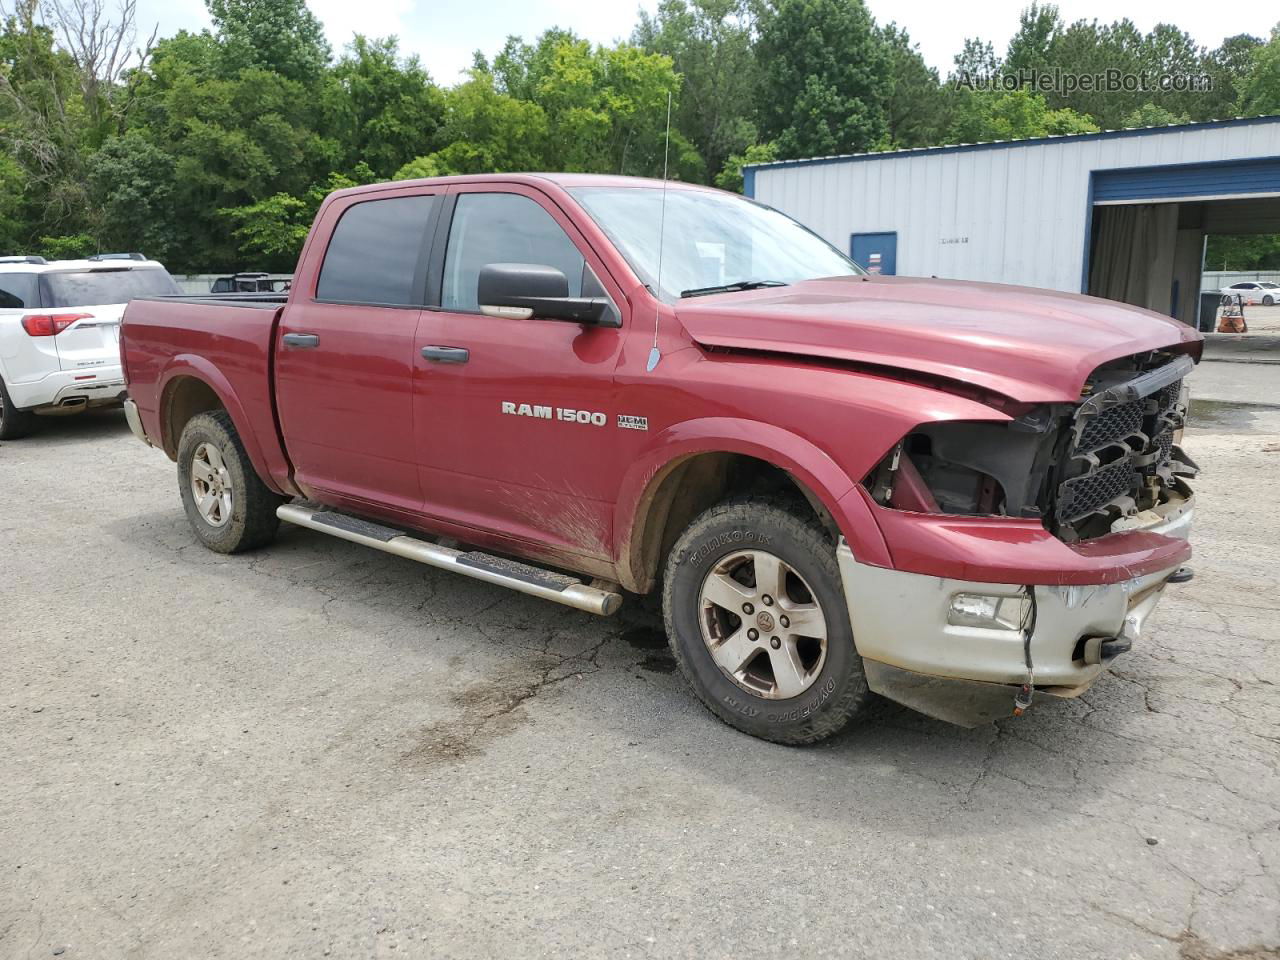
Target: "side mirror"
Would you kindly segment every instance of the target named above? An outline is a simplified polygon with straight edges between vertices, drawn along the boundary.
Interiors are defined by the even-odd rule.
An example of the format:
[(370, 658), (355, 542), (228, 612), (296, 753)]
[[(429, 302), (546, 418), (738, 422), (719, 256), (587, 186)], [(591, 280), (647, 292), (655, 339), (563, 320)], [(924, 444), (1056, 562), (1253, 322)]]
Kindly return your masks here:
[(620, 327), (620, 319), (607, 297), (570, 297), (568, 279), (556, 268), (544, 265), (517, 263), (492, 263), (481, 268), (478, 278), (478, 301), (482, 314), (511, 319), (545, 319), (611, 327)]

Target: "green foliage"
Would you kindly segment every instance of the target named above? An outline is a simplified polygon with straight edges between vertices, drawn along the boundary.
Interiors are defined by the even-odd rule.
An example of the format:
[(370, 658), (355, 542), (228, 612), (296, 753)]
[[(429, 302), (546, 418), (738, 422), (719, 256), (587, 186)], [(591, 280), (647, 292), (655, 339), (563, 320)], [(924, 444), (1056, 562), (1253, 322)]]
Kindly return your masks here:
[(682, 82), (674, 110), (673, 127), (703, 159), (708, 172), (727, 171), (730, 155), (740, 153), (754, 143), (758, 134), (754, 106), (759, 94), (760, 74), (752, 46), (754, 20), (747, 0), (662, 0), (654, 16), (641, 9), (639, 22), (632, 36), (632, 42), (642, 49), (669, 57)]
[(951, 142), (969, 143), (1094, 132), (1099, 128), (1088, 118), (1068, 109), (1051, 110), (1043, 96), (1023, 90), (1005, 92), (956, 90), (948, 138)]
[[(0, 26), (0, 251), (76, 256), (102, 249), (142, 250), (178, 272), (291, 269), (316, 210), (329, 190), (382, 179), (542, 169), (675, 177), (741, 191), (744, 165), (791, 157), (1086, 132), (1103, 127), (1176, 123), (1238, 113), (1280, 113), (1280, 30), (1266, 42), (1243, 34), (1205, 51), (1180, 29), (1164, 23), (1144, 34), (1128, 21), (1063, 23), (1056, 7), (1035, 0), (1023, 13), (1001, 61), (991, 42), (966, 40), (951, 77), (990, 74), (998, 69), (1193, 73), (1211, 76), (1212, 92), (974, 91), (941, 81), (903, 29), (877, 25), (861, 0), (659, 0), (654, 12), (642, 11), (629, 41), (600, 47), (562, 28), (549, 29), (529, 42), (514, 36), (490, 59), (478, 52), (470, 76), (446, 90), (437, 86), (416, 57), (403, 55), (395, 38), (354, 37), (335, 62), (320, 23), (303, 0), (207, 0), (214, 29), (163, 38), (136, 69), (96, 74), (85, 51), (67, 53), (55, 40), (67, 26), (37, 0), (18, 0)], [(1267, 259), (1242, 242), (1219, 247), (1233, 263)]]
[(715, 185), (723, 189), (741, 193), (744, 186), (743, 166), (750, 164), (768, 163), (778, 159), (776, 146), (772, 143), (750, 145), (743, 153), (730, 156), (724, 168), (715, 178)]
[(1280, 234), (1239, 236), (1208, 236), (1205, 258), (1205, 270), (1252, 271), (1280, 271)]
[(886, 134), (878, 149), (912, 148), (938, 144), (947, 127), (947, 96), (940, 86), (937, 72), (926, 65), (916, 45), (912, 43), (906, 31), (891, 24), (881, 32), (889, 57), (889, 89), (884, 103)]
[(86, 232), (61, 236), (41, 236), (36, 243), (36, 254), (49, 259), (79, 259), (91, 255), (100, 249), (94, 237)]
[(290, 80), (307, 85), (317, 82), (332, 56), (320, 22), (306, 6), (305, 0), (205, 0), (220, 41), (222, 68), (227, 74), (251, 67), (273, 71)]
[(786, 158), (866, 151), (886, 135), (884, 76), (889, 72), (889, 52), (863, 0), (773, 0), (765, 8), (760, 20), (756, 54), (761, 74), (758, 106), (762, 136), (776, 141), (780, 157)]
[(1176, 114), (1169, 110), (1151, 103), (1147, 103), (1123, 119), (1123, 126), (1136, 128), (1141, 127), (1151, 127), (1189, 123), (1191, 118), (1186, 114)]
[(1240, 83), (1240, 112), (1246, 115), (1263, 115), (1280, 113), (1280, 24), (1272, 30), (1270, 39), (1267, 43), (1256, 47), (1251, 51), (1248, 72)]

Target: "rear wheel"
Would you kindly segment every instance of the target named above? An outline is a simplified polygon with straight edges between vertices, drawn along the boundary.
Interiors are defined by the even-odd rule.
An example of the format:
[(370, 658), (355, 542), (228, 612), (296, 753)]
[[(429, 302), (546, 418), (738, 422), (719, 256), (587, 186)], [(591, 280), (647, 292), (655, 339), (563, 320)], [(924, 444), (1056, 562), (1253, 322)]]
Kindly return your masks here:
[(215, 552), (234, 553), (262, 546), (274, 540), (279, 524), (275, 511), (284, 499), (267, 488), (252, 466), (229, 415), (224, 410), (199, 414), (191, 419), (182, 432), (178, 452), (179, 485), (185, 511), (193, 530), (204, 545)]
[(701, 701), (721, 720), (751, 735), (786, 744), (810, 744), (840, 731), (870, 698), (860, 658), (856, 652), (832, 542), (816, 518), (805, 518), (773, 499), (751, 498), (719, 504), (699, 516), (678, 540), (667, 560), (663, 599), (667, 632), (679, 666)]
[(36, 419), (35, 415), (29, 411), (17, 409), (14, 405), (2, 378), (0, 378), (0, 440), (9, 440), (18, 439), (28, 435), (34, 428)]

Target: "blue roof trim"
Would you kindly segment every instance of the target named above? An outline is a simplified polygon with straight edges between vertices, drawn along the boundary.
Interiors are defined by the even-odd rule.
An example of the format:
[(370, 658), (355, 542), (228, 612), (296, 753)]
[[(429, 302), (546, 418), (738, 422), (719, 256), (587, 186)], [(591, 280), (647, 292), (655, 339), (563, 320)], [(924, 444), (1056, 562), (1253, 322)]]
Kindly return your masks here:
[(789, 167), (834, 164), (938, 154), (1014, 148), (1026, 146), (1155, 135), (1197, 130), (1240, 126), (1264, 123), (1280, 123), (1280, 115), (1264, 115), (1159, 127), (1139, 128), (1093, 133), (1052, 136), (972, 144), (963, 144), (880, 152), (785, 160), (744, 166), (744, 179), (756, 171)]
[(1280, 193), (1280, 156), (1247, 159), (1164, 165), (1094, 171), (1092, 202), (1189, 198), (1200, 196), (1240, 195)]

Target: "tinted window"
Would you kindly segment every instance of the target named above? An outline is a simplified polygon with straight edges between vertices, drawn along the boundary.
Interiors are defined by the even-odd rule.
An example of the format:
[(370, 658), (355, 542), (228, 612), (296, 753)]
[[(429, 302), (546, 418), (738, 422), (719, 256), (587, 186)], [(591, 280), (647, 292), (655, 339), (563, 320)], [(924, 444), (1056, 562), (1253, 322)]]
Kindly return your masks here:
[(35, 274), (5, 273), (0, 273), (0, 309), (18, 309), (38, 306), (36, 279)]
[(134, 298), (161, 295), (177, 295), (180, 291), (170, 275), (162, 268), (130, 268), (109, 267), (80, 271), (61, 271), (42, 274), (40, 278), (43, 292), (43, 306), (48, 307), (66, 307), (125, 303)]
[(477, 288), (480, 268), (490, 263), (522, 263), (552, 266), (564, 273), (569, 282), (569, 296), (581, 296), (584, 258), (548, 212), (530, 198), (514, 194), (481, 193), (459, 195), (452, 222), (445, 261), (442, 304), (446, 308), (465, 311), (478, 311)]
[(366, 303), (411, 304), (420, 302), (414, 292), (415, 275), (434, 196), (413, 196), (361, 202), (348, 208), (337, 224), (327, 249), (317, 288), (318, 299)]

